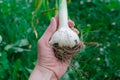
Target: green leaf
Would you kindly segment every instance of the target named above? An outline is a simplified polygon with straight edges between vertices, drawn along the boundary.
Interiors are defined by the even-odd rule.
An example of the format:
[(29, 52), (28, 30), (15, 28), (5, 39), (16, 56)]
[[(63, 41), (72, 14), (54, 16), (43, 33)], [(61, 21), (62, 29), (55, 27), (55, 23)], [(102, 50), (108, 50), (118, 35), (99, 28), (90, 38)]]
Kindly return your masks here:
[(33, 70), (26, 67), (25, 69), (26, 69), (30, 74)]
[(21, 47), (28, 46), (29, 45), (29, 41), (26, 39), (22, 39), (18, 41), (14, 44), (17, 46)]
[(2, 36), (0, 34), (0, 44), (2, 41)]
[(5, 50), (7, 51), (14, 47), (14, 45), (12, 44), (10, 45), (6, 45), (4, 49)]
[(25, 49), (17, 47), (14, 47), (12, 48), (15, 53), (27, 51), (31, 51), (29, 49)]

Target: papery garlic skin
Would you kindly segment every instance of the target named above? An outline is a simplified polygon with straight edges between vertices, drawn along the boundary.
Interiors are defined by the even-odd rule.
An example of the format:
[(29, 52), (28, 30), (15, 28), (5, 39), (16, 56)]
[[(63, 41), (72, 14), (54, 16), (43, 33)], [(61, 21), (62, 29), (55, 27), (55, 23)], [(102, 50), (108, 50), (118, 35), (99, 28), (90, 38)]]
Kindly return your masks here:
[(67, 46), (71, 48), (80, 43), (80, 41), (78, 35), (73, 31), (69, 28), (61, 28), (57, 30), (53, 35), (50, 41), (50, 45), (51, 43), (52, 45), (56, 43), (58, 43), (58, 44), (60, 47), (65, 46)]

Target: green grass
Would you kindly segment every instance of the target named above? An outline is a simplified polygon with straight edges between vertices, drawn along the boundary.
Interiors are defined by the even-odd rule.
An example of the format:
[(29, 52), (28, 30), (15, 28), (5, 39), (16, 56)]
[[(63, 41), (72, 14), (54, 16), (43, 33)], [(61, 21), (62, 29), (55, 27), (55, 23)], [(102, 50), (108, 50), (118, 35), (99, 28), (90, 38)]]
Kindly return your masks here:
[[(89, 0), (70, 0), (72, 1), (68, 4), (69, 18), (76, 22), (76, 27), (80, 32), (79, 36), (83, 35), (83, 41), (88, 44), (86, 45), (84, 50), (83, 50), (73, 58), (72, 62), (67, 72), (63, 77), (61, 80), (120, 80), (120, 2), (117, 0), (109, 0), (111, 1), (105, 0), (91, 0), (89, 3)], [(50, 22), (50, 19), (55, 15), (56, 11), (58, 8), (57, 2), (53, 0), (42, 0), (42, 2), (39, 2), (39, 0), (34, 0), (36, 1), (30, 0), (1, 0), (0, 3), (0, 35), (2, 38), (2, 42), (0, 42), (0, 80), (27, 80), (30, 74), (33, 69), (36, 62), (37, 54), (37, 42), (38, 40), (42, 35), (46, 29)], [(36, 34), (33, 32), (36, 31), (38, 35), (36, 39)], [(93, 45), (94, 43), (98, 43), (98, 45)], [(34, 15), (33, 12), (37, 12)]]

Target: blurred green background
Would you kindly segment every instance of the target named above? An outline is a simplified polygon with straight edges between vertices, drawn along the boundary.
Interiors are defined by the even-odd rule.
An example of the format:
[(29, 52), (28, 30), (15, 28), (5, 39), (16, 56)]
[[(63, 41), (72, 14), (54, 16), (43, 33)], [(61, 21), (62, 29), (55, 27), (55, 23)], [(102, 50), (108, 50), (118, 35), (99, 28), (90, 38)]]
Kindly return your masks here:
[[(72, 62), (68, 70), (61, 80), (120, 80), (120, 0), (68, 0), (68, 4), (69, 18), (73, 20), (75, 22), (76, 26), (75, 26), (80, 32), (79, 37), (80, 35), (81, 40), (85, 42), (85, 48), (73, 58)], [(35, 65), (37, 56), (37, 42), (44, 32), (49, 24), (51, 19), (56, 13), (58, 9), (58, 1), (56, 0), (0, 0), (0, 80), (28, 80), (28, 78)]]

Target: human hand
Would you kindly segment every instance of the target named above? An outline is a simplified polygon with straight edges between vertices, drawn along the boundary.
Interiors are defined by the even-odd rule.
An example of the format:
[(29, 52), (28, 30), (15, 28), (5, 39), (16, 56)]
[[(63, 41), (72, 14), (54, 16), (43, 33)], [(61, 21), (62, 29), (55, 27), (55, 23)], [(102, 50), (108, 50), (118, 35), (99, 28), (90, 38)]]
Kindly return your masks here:
[[(46, 68), (54, 72), (59, 79), (62, 75), (63, 77), (63, 75), (66, 71), (69, 65), (70, 61), (70, 60), (67, 62), (62, 62), (57, 59), (54, 54), (53, 48), (50, 46), (49, 41), (52, 36), (57, 29), (59, 23), (58, 22), (58, 16), (57, 14), (54, 18), (53, 17), (49, 26), (41, 38), (40, 40), (39, 38), (38, 45), (38, 59), (37, 63), (38, 65)], [(74, 24), (75, 25), (73, 21), (70, 20), (68, 23), (69, 25), (72, 29), (74, 31), (78, 34), (79, 32), (78, 30), (74, 28)], [(83, 43), (80, 43), (82, 48), (83, 44)]]

